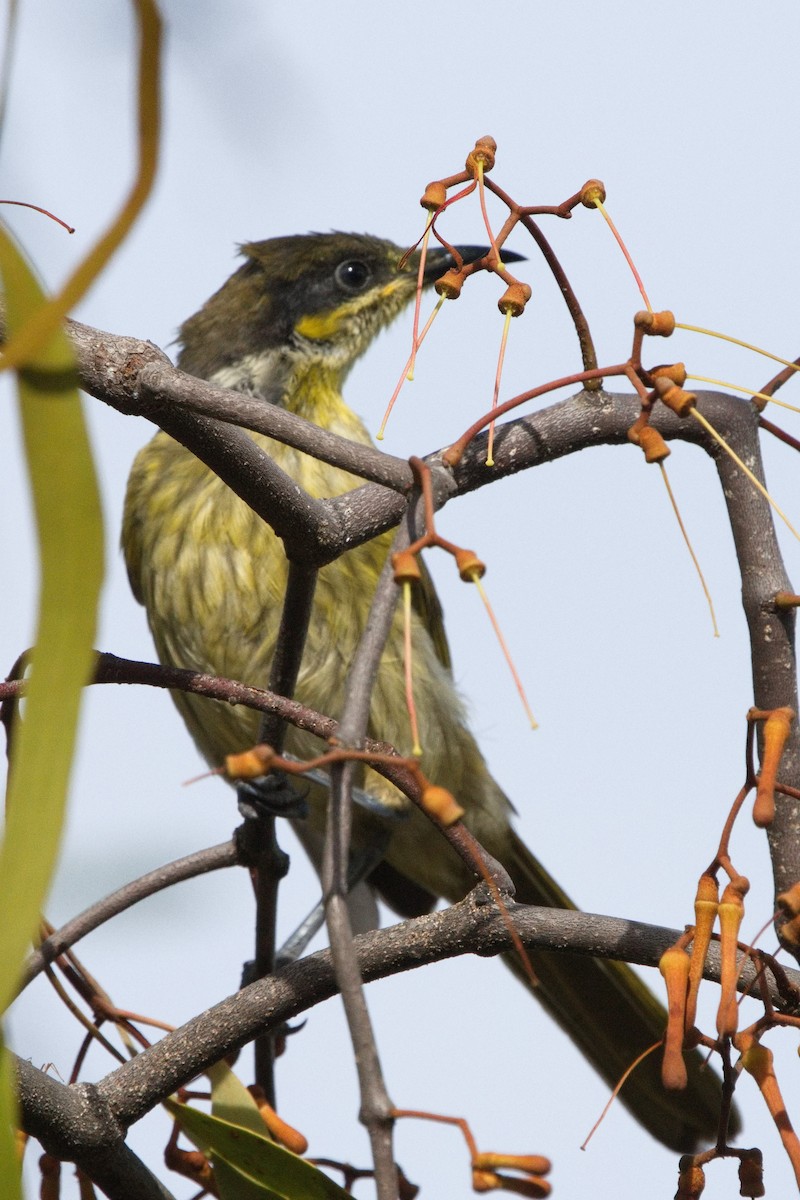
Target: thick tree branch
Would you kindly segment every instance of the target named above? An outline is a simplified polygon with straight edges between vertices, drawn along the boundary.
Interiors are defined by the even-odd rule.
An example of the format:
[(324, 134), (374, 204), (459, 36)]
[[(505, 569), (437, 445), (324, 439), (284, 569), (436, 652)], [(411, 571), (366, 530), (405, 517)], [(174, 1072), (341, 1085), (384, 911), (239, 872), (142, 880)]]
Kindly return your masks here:
[[(770, 507), (728, 455), (719, 451), (715, 456), (742, 577), (742, 601), (749, 629), (755, 706), (765, 710), (786, 706), (798, 713), (797, 664), (795, 645), (795, 609), (779, 607), (774, 600), (779, 593), (793, 590), (784, 566)], [(800, 800), (783, 794), (776, 795), (775, 818), (767, 830), (776, 894), (785, 891), (800, 879)], [(732, 408), (720, 416), (718, 430), (757, 478), (764, 483), (764, 473), (757, 430), (758, 416)], [(781, 782), (800, 789), (800, 722), (795, 719), (781, 761), (779, 776)]]
[[(274, 976), (252, 984), (201, 1014), (95, 1084), (67, 1087), (25, 1062), (17, 1062), (23, 1126), (53, 1154), (88, 1165), (93, 1178), (108, 1178), (124, 1169), (126, 1158), (120, 1132), (138, 1120), (174, 1090), (253, 1039), (259, 1031), (278, 1027), (337, 993), (336, 976), (330, 951), (324, 950), (280, 970)], [(465, 954), (492, 957), (513, 949), (508, 925), (482, 886), (461, 902), (443, 911), (355, 937), (354, 944), (360, 975), (368, 982)], [(507, 898), (509, 917), (526, 947), (585, 954), (656, 967), (663, 951), (681, 936), (678, 930), (568, 910), (516, 906)], [(165, 1200), (169, 1193), (155, 1190), (155, 1181), (138, 1192), (108, 1189), (114, 1200)], [(721, 969), (717, 943), (711, 945), (703, 977), (718, 982)], [(753, 989), (756, 973), (750, 961), (744, 963), (736, 986), (743, 992)], [(765, 985), (776, 1008), (785, 1003), (768, 972)], [(789, 984), (800, 990), (800, 971), (787, 971)]]
[(62, 1160), (75, 1162), (110, 1200), (174, 1200), (172, 1194), (125, 1144), (123, 1132), (106, 1103), (93, 1086), (82, 1084), (67, 1087), (25, 1060), (15, 1058), (22, 1127), (40, 1142), (49, 1153)]
[[(190, 1021), (127, 1064), (116, 1069), (96, 1086), (118, 1121), (126, 1126), (141, 1118), (157, 1101), (216, 1061), (249, 1042), (260, 1029), (276, 1027), (334, 995), (337, 989), (330, 951), (325, 950), (281, 970), (273, 977), (253, 984)], [(481, 886), (463, 901), (443, 911), (354, 937), (361, 977), (368, 982), (468, 953), (489, 957), (512, 950), (511, 936), (501, 914)], [(514, 926), (528, 949), (564, 950), (656, 967), (663, 951), (676, 941), (682, 931), (573, 911), (509, 905), (508, 910)], [(718, 947), (711, 945), (704, 978), (719, 980)], [(755, 972), (749, 963), (744, 966), (737, 985), (742, 992), (752, 988)], [(776, 1005), (781, 1003), (778, 991), (768, 977), (768, 989)], [(800, 987), (800, 971), (787, 972), (793, 985)]]
[(411, 486), (412, 476), (407, 461), (372, 447), (354, 443), (334, 433), (317, 426), (309, 426), (307, 422), (277, 405), (265, 402), (263, 398), (221, 388), (188, 375), (169, 365), (153, 362), (144, 367), (140, 376), (140, 400), (144, 407), (143, 414), (157, 421), (158, 412), (177, 406), (189, 412), (220, 418), (222, 409), (226, 422), (270, 436), (286, 445), (311, 453), (321, 461), (340, 466), (367, 480), (404, 492)]

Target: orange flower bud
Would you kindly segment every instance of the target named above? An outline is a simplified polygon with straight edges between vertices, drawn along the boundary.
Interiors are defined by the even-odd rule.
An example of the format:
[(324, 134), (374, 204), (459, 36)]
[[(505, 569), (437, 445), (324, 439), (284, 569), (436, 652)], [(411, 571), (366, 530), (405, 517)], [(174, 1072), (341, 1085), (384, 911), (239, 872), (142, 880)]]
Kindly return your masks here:
[(512, 1169), (535, 1175), (546, 1175), (552, 1170), (552, 1163), (547, 1157), (540, 1155), (514, 1155), (489, 1152), (476, 1154), (472, 1166), (477, 1169), (494, 1170), (502, 1168)]
[(677, 363), (665, 364), (650, 369), (649, 374), (654, 380), (657, 378), (664, 378), (668, 379), (679, 387), (683, 387), (686, 381), (687, 375), (685, 364), (681, 362)]
[(674, 332), (675, 324), (674, 314), (668, 310), (660, 312), (652, 312), (648, 310), (640, 310), (634, 316), (634, 325), (649, 335), (668, 337)]
[(461, 579), (466, 582), (474, 582), (474, 577), (482, 578), (486, 571), (486, 566), (472, 550), (458, 549), (455, 553), (455, 561)]
[(394, 575), (394, 581), (398, 584), (409, 582), (413, 583), (419, 581), (421, 577), (421, 569), (417, 556), (406, 549), (392, 554), (392, 564)]
[(691, 409), (695, 407), (697, 398), (695, 394), (685, 391), (665, 378), (656, 378), (655, 383), (655, 388), (662, 402), (680, 417), (686, 417)]
[(533, 1176), (526, 1178), (516, 1178), (485, 1170), (473, 1170), (472, 1177), (473, 1190), (481, 1193), (493, 1190), (502, 1190), (534, 1200), (541, 1200), (551, 1195), (551, 1188), (548, 1182)]
[(763, 1180), (763, 1156), (760, 1150), (755, 1148), (746, 1152), (740, 1160), (738, 1173), (740, 1185), (740, 1196), (750, 1198), (759, 1198), (766, 1195)]
[(672, 946), (660, 958), (659, 969), (665, 981), (668, 1000), (668, 1019), (662, 1065), (662, 1081), (665, 1088), (672, 1090), (684, 1090), (688, 1081), (686, 1067), (683, 1056), (683, 1042), (685, 1026), (686, 1000), (690, 963), (689, 955), (680, 947)]
[(259, 778), (269, 773), (272, 763), (276, 756), (275, 749), (265, 744), (261, 744), (238, 754), (228, 755), (224, 759), (226, 777), (232, 780), (241, 780)]
[(203, 1153), (197, 1150), (185, 1150), (173, 1144), (169, 1144), (165, 1150), (164, 1155), (165, 1164), (170, 1169), (193, 1181), (194, 1185), (214, 1189), (214, 1182), (213, 1169), (209, 1161)]
[(793, 1128), (775, 1075), (772, 1052), (757, 1042), (753, 1036), (748, 1034), (742, 1036), (740, 1044), (742, 1065), (755, 1079), (775, 1124), (785, 1150), (792, 1164), (796, 1178), (800, 1179), (800, 1142)]
[(675, 1195), (675, 1200), (698, 1200), (705, 1186), (705, 1178), (702, 1166), (695, 1165), (692, 1155), (685, 1155), (680, 1159), (678, 1189)]
[(427, 185), (424, 193), (420, 200), (420, 205), (424, 208), (430, 211), (435, 211), (442, 207), (446, 202), (447, 194), (446, 188), (442, 182), (437, 180), (431, 182)]
[(465, 281), (465, 277), (462, 271), (455, 268), (450, 268), (446, 273), (434, 282), (434, 289), (438, 295), (443, 296), (449, 300), (457, 299), (460, 295)]
[(532, 289), (528, 284), (520, 281), (514, 281), (507, 289), (498, 301), (498, 308), (504, 315), (508, 313), (513, 317), (518, 317), (523, 313), (527, 302), (531, 299)]
[(782, 707), (774, 710), (767, 716), (763, 728), (763, 742), (761, 768), (758, 780), (757, 792), (753, 810), (753, 820), (758, 827), (765, 828), (773, 822), (775, 805), (774, 790), (781, 758), (791, 731), (791, 725), (795, 714), (791, 708)]
[(751, 1035), (742, 1038), (742, 1051), (741, 1060), (742, 1066), (755, 1080), (766, 1102), (772, 1117), (778, 1122), (789, 1121), (774, 1070), (774, 1058), (771, 1050), (759, 1042)]
[(670, 455), (671, 451), (660, 433), (650, 425), (645, 425), (638, 432), (638, 443), (644, 452), (646, 463), (660, 462)]
[(597, 202), (604, 203), (606, 199), (606, 190), (603, 182), (598, 179), (590, 179), (582, 187), (580, 193), (580, 199), (582, 204), (588, 208), (594, 208)]
[(464, 810), (457, 802), (451, 792), (444, 788), (433, 784), (429, 784), (423, 788), (421, 795), (421, 803), (424, 809), (436, 818), (443, 826), (448, 827), (464, 817)]
[(275, 1140), (292, 1152), (300, 1156), (304, 1155), (308, 1149), (308, 1142), (304, 1135), (284, 1121), (267, 1101), (263, 1088), (258, 1085), (251, 1085), (248, 1089), (258, 1108), (261, 1116), (268, 1131)]
[(473, 149), (467, 157), (465, 164), (466, 169), (471, 175), (476, 176), (478, 172), (478, 163), (482, 164), (483, 173), (487, 173), (494, 167), (497, 148), (497, 142), (490, 136), (484, 136), (477, 140)]
[(739, 876), (726, 886), (718, 910), (720, 929), (720, 1000), (717, 1018), (717, 1029), (720, 1037), (732, 1036), (738, 1028), (738, 1011), (736, 986), (738, 977), (737, 954), (738, 933), (744, 914), (743, 898), (749, 889), (749, 881), (743, 876)]
[(718, 911), (719, 901), (719, 891), (716, 879), (712, 875), (704, 874), (699, 878), (694, 907), (695, 911), (695, 930), (692, 944), (686, 1014), (686, 1030), (690, 1029), (695, 1023), (698, 993), (706, 957)]

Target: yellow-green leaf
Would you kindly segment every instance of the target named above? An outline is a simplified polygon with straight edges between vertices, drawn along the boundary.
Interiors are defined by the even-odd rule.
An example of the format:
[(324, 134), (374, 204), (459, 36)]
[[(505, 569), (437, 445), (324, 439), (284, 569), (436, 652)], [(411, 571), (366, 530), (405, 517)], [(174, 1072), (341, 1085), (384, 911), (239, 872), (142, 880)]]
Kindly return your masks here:
[(245, 1086), (225, 1062), (215, 1063), (206, 1073), (212, 1083), (212, 1115), (231, 1124), (246, 1128), (264, 1137), (269, 1135), (262, 1117), (252, 1096)]
[(191, 1107), (168, 1100), (164, 1104), (194, 1143), (217, 1163), (225, 1164), (234, 1174), (238, 1190), (225, 1193), (225, 1200), (352, 1200), (351, 1196), (321, 1171), (271, 1140), (264, 1134), (224, 1121)]
[[(207, 1072), (212, 1085), (211, 1094), (211, 1108), (212, 1116), (233, 1125), (249, 1129), (263, 1138), (270, 1136), (253, 1097), (241, 1081), (224, 1061), (213, 1065)], [(264, 1188), (249, 1182), (219, 1158), (214, 1157), (215, 1179), (221, 1200), (266, 1200)]]
[[(36, 927), (56, 861), (64, 815), (82, 688), (91, 676), (97, 607), (103, 572), (103, 535), (99, 493), (79, 396), (71, 347), (64, 333), (58, 329), (19, 371), (20, 410), (40, 549), (40, 587), (37, 631), (23, 720), (15, 722), (7, 799), (5, 835), (0, 852), (0, 1013), (13, 997), (22, 960)], [(47, 302), (36, 279), (10, 236), (0, 225), (0, 262), (9, 328), (12, 332)]]

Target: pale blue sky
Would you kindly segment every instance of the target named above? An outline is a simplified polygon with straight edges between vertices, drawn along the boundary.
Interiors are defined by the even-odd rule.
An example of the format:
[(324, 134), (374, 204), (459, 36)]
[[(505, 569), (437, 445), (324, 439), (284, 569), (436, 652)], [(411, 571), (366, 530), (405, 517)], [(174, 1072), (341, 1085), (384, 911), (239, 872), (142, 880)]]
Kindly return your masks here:
[[(168, 23), (162, 168), (154, 195), (133, 234), (76, 314), (85, 322), (168, 345), (176, 328), (234, 269), (234, 243), (312, 229), (361, 229), (407, 243), (422, 229), (418, 198), (428, 180), (457, 171), (477, 136), (490, 132), (499, 142), (497, 181), (523, 203), (556, 203), (594, 175), (606, 181), (609, 209), (634, 254), (655, 305), (793, 357), (797, 354), (798, 195), (796, 53), (800, 10), (789, 0), (757, 8), (745, 3), (490, 5), (469, 0), (377, 5), (175, 1), (162, 5)], [(486, 581), (542, 728), (530, 735), (477, 601), (436, 558), (429, 559), (444, 599), (459, 681), (492, 769), (519, 809), (519, 829), (572, 895), (591, 910), (679, 926), (690, 920), (695, 878), (710, 857), (740, 777), (744, 715), (752, 699), (738, 581), (715, 473), (703, 454), (680, 445), (669, 461), (671, 477), (714, 596), (723, 637), (714, 642), (701, 595), (656, 475), (632, 448), (599, 450), (502, 484), (447, 509), (441, 531), (477, 550), (490, 566)], [(559, 1200), (599, 1194), (639, 1200), (645, 1171), (653, 1196), (673, 1195), (677, 1165), (615, 1110), (586, 1155), (577, 1148), (605, 1102), (605, 1089), (499, 963), (464, 960), (373, 987), (368, 991), (394, 1102), (468, 1116), (482, 1147), (550, 1154)], [(11, 209), (4, 213), (53, 287), (104, 227), (131, 179), (132, 36), (127, 4), (27, 2), (23, 10), (2, 161), (5, 195), (46, 205), (78, 228), (72, 239), (41, 217)], [(236, 818), (232, 798), (219, 781), (180, 788), (199, 769), (197, 754), (165, 696), (110, 689), (88, 697), (64, 866), (47, 912), (57, 923), (127, 877), (226, 836)], [(250, 943), (248, 884), (242, 874), (189, 885), (93, 937), (78, 951), (119, 1004), (176, 1022), (235, 989)], [(489, 399), (501, 324), (492, 283), (485, 281), (442, 318), (388, 432), (388, 451), (422, 454), (451, 439)], [(278, 1071), (280, 1110), (311, 1137), (313, 1152), (367, 1162), (346, 1035), (336, 1002), (315, 1011)], [(582, 299), (604, 361), (626, 356), (638, 294), (599, 216), (579, 209), (571, 223), (545, 225)], [(126, 471), (151, 427), (87, 403), (102, 474), (109, 542), (109, 573), (98, 645), (121, 655), (152, 657), (144, 616), (129, 594), (116, 544)], [(35, 579), (13, 416), (0, 410), (4, 614), (0, 669), (30, 642)], [(503, 396), (576, 368), (574, 341), (554, 287), (534, 256), (523, 272), (535, 291), (526, 316), (512, 327)], [(398, 1131), (399, 1160), (427, 1196), (466, 1197), (470, 1179), (455, 1135), (414, 1125)], [(78, 1036), (40, 983), (28, 1009), (16, 1011), (11, 1029), (19, 1052), (67, 1072)], [(408, 322), (387, 334), (351, 378), (348, 399), (376, 427), (406, 353)], [(757, 387), (773, 372), (743, 352), (682, 335), (667, 351), (692, 369)], [(744, 820), (734, 839), (735, 862), (754, 881), (745, 936), (769, 919), (771, 898), (765, 842)], [(793, 1185), (776, 1136), (742, 1087), (750, 1119), (743, 1137), (765, 1150), (769, 1195), (787, 1195)], [(770, 483), (798, 519), (797, 463), (785, 448), (766, 445)], [(316, 890), (299, 852), (286, 891), (281, 924), (288, 930)], [(478, 207), (462, 207), (447, 228), (455, 240), (481, 241)], [(158, 1163), (167, 1123), (157, 1114), (133, 1140)], [(708, 1200), (732, 1195), (735, 1168), (718, 1165), (708, 1173)], [(786, 1100), (800, 1096), (794, 1046), (784, 1057)], [(800, 552), (788, 534), (783, 540), (791, 575), (800, 579)], [(663, 656), (654, 670), (643, 648), (654, 637)], [(170, 1179), (178, 1198), (193, 1191)]]

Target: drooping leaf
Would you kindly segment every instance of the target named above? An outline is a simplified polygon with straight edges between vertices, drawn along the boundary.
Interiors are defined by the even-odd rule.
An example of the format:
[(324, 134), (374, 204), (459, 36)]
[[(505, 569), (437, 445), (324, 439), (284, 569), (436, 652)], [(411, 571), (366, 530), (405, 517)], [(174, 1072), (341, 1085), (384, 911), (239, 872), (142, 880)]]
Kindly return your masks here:
[(194, 1108), (168, 1100), (164, 1104), (194, 1143), (216, 1163), (225, 1164), (234, 1173), (239, 1190), (225, 1194), (225, 1200), (352, 1200), (351, 1196), (326, 1175), (311, 1164), (280, 1146), (266, 1135), (219, 1119)]

